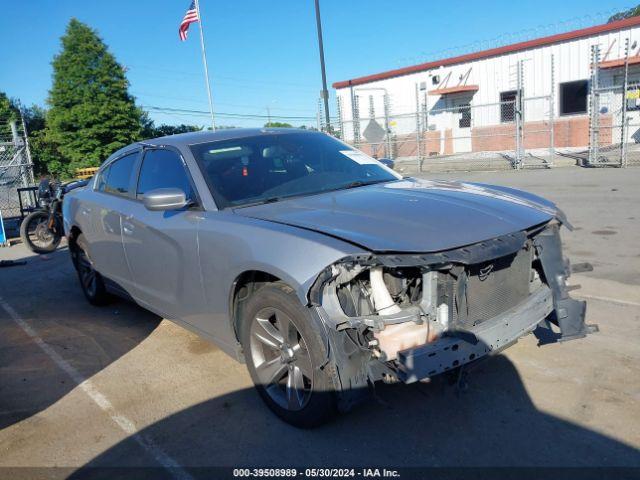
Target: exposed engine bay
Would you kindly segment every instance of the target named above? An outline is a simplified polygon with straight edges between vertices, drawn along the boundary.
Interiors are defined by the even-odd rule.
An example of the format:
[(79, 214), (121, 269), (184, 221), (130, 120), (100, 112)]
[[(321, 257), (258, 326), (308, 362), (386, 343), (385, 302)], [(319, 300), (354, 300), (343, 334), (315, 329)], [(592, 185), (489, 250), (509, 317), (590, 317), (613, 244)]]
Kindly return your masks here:
[[(563, 259), (559, 234), (560, 223), (556, 220), (524, 232), (518, 232), (450, 251), (425, 254), (382, 254), (346, 258), (323, 271), (309, 291), (309, 300), (332, 331), (334, 356), (349, 358), (337, 368), (349, 377), (349, 386), (365, 381), (371, 383), (377, 380), (413, 382), (447, 371), (508, 347), (540, 324), (550, 329), (550, 321), (559, 326), (562, 340), (583, 337), (590, 329), (584, 324), (585, 302), (570, 299), (565, 282), (570, 273), (569, 263)], [(354, 357), (360, 357), (360, 371), (353, 371)]]

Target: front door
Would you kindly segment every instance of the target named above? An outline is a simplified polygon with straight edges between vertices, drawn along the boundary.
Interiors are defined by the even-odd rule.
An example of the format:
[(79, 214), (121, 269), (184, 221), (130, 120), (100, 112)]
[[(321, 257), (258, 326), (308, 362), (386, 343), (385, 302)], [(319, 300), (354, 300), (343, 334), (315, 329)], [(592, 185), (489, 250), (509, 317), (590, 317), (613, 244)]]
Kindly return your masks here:
[(464, 153), (472, 151), (471, 126), (472, 119), (471, 117), (472, 111), (470, 105), (470, 100), (467, 95), (463, 97), (455, 98), (452, 99), (453, 106), (452, 110), (453, 116), (453, 149), (454, 153)]
[(188, 198), (195, 199), (194, 189), (182, 158), (177, 151), (169, 149), (145, 149), (136, 188), (136, 202), (123, 219), (122, 232), (124, 247), (134, 283), (133, 298), (153, 311), (171, 319), (180, 319), (190, 323), (191, 318), (202, 313), (204, 296), (201, 282), (198, 256), (197, 229), (203, 214), (200, 210), (188, 207), (173, 211), (148, 211), (142, 201), (145, 193), (158, 188), (179, 188), (184, 191)]

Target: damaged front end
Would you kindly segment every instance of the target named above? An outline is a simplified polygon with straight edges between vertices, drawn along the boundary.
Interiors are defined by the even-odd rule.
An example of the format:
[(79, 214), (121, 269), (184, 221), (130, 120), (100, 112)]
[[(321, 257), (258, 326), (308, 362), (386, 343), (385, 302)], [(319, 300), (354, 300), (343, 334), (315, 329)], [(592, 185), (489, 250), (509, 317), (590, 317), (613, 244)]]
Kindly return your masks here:
[(569, 297), (566, 280), (570, 273), (569, 263), (563, 259), (559, 234), (560, 222), (554, 220), (544, 225), (448, 251), (424, 254), (372, 254), (348, 257), (324, 269), (309, 290), (309, 302), (327, 327), (331, 357), (341, 382), (342, 408), (347, 409), (356, 399), (353, 392), (361, 392), (378, 380), (414, 382), (451, 370), (508, 347), (541, 324), (549, 329), (549, 321), (560, 327), (559, 341), (583, 337), (592, 330), (584, 323), (586, 303)]

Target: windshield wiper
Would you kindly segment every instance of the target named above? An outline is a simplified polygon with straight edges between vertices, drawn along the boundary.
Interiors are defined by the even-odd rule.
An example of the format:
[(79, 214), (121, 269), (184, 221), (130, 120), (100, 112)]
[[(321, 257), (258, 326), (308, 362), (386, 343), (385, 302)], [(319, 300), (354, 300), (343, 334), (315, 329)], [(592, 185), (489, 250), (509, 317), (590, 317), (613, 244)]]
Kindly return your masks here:
[(248, 203), (231, 207), (235, 209), (238, 208), (242, 208), (260, 205), (277, 202), (288, 197), (280, 196), (275, 196), (273, 197), (268, 197), (268, 198), (249, 203)]
[(342, 189), (348, 189), (371, 185), (381, 183), (385, 183), (393, 180), (374, 180), (372, 181), (354, 181), (346, 185), (337, 188), (337, 190)]

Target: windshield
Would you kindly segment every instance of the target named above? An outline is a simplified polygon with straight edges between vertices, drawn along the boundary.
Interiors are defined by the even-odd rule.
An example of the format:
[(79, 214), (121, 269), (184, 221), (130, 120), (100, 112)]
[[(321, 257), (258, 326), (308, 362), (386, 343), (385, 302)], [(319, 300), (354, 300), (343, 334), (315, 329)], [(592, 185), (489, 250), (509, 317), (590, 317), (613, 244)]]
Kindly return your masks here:
[(201, 168), (219, 208), (234, 207), (280, 200), (286, 198), (395, 180), (401, 177), (378, 161), (328, 135), (317, 133), (304, 132), (294, 133), (284, 132), (194, 145), (190, 147)]

